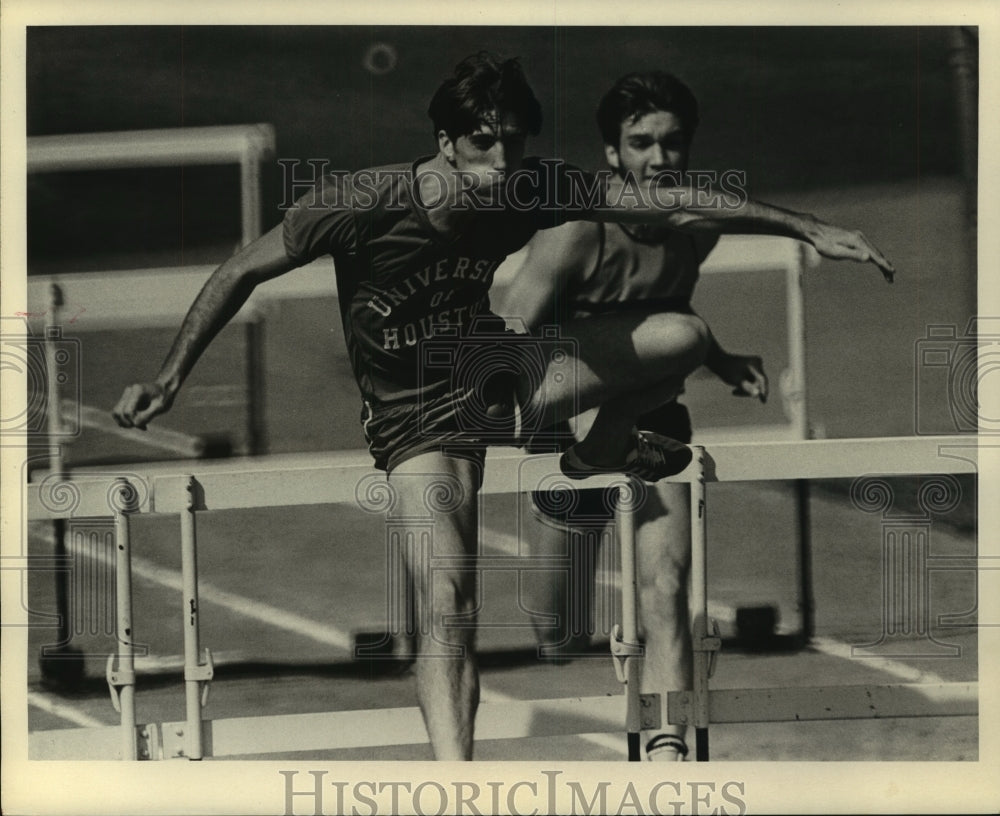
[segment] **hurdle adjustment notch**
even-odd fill
[[[191,682],[200,684],[200,702],[202,707],[207,706],[210,684],[214,676],[214,664],[210,648],[204,647],[204,662],[194,665],[185,666],[184,671],[184,678],[186,682]]]
[[[200,760],[203,756],[203,722],[202,711],[207,701],[208,681],[213,673],[210,653],[205,649],[206,663],[202,663],[199,628],[200,614],[198,590],[196,519],[197,511],[204,506],[204,491],[195,476],[187,475],[184,481],[184,505],[180,513],[181,531],[182,588],[185,671],[185,724],[179,735],[184,737],[184,747],[181,755],[193,760]]]
[[[644,648],[641,644],[625,642],[622,635],[621,627],[616,624],[613,630],[610,644],[610,648],[617,678],[621,684],[628,685],[629,671],[627,667],[629,661],[642,657],[644,653]],[[661,712],[661,695],[657,693],[641,693],[637,695],[642,730],[661,728],[662,717]]]
[[[618,623],[613,626],[609,645],[613,659],[616,675],[619,683],[627,684],[627,665],[630,658],[641,658],[644,654],[643,644],[627,642],[624,639],[622,628]]]
[[[134,669],[120,665],[119,656],[111,653],[108,657],[106,668],[106,678],[113,707],[116,712],[121,713],[121,692],[124,687],[134,687],[136,682],[136,675]]]
[[[694,639],[692,647],[693,651],[707,653],[707,677],[711,678],[715,672],[716,663],[718,654],[722,646],[722,641],[718,622],[713,618],[707,619],[707,628],[710,633]]]

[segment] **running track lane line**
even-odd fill
[[[109,723],[92,717],[72,707],[59,702],[48,695],[33,691],[28,691],[27,698],[28,704],[55,716],[81,727],[87,728],[92,727],[106,727]]]
[[[349,634],[331,625],[315,621],[239,595],[199,581],[199,598],[259,621],[344,650],[349,653],[353,650],[353,639]],[[907,682],[937,684],[945,681],[934,672],[918,669],[899,661],[882,658],[866,658],[863,663]],[[182,590],[181,577],[176,572],[159,566],[140,557],[133,557],[133,571],[142,577],[177,591]],[[843,659],[851,659],[851,644],[828,637],[814,637],[809,646],[815,650],[827,655]],[[602,747],[621,750],[620,740],[608,734],[581,735],[582,739]],[[482,700],[500,702],[513,702],[516,698],[482,687]],[[494,539],[493,549],[508,553],[516,552],[516,541],[508,541],[505,536],[503,541]],[[734,615],[732,609],[721,604],[711,604],[714,618],[727,619]],[[615,575],[614,583],[620,590],[620,576]]]
[[[857,661],[858,665],[876,669],[891,675],[907,683],[932,684],[942,684],[947,682],[944,678],[933,672],[916,668],[897,659],[890,659],[876,656],[870,657],[856,658],[851,655],[852,645],[829,637],[814,636],[809,643],[808,648],[820,653],[837,658]]]
[[[199,600],[213,603],[250,618],[279,627],[327,645],[332,645],[350,653],[352,646],[352,641],[349,635],[334,627],[315,622],[273,606],[219,589],[199,581]],[[38,692],[28,692],[28,704],[82,727],[102,727],[108,724]],[[178,592],[182,591],[182,580],[180,575],[174,571],[159,566],[140,557],[132,556],[132,574]],[[112,564],[112,560],[104,556],[95,556],[88,550],[88,555],[106,564]]]
[[[349,653],[353,652],[353,640],[350,634],[336,627],[315,621],[268,604],[258,599],[250,598],[218,588],[199,579],[198,584],[199,601],[212,603],[254,620],[280,628]],[[178,592],[183,592],[182,576],[178,571],[162,567],[140,556],[132,555],[131,566],[133,575]],[[114,559],[104,554],[96,554],[87,547],[82,554],[109,567],[114,568]]]
[[[198,584],[199,602],[209,602],[251,619],[300,635],[326,645],[333,646],[348,653],[353,652],[353,640],[350,634],[334,626],[309,619],[292,612],[270,605],[258,599],[250,598],[218,588],[199,579]],[[140,557],[132,556],[132,569],[134,574],[172,590],[182,592],[182,579],[180,574],[174,570],[162,567]]]

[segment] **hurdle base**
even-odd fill
[[[729,723],[778,722],[928,717],[933,716],[976,716],[978,712],[978,684],[974,682],[948,682],[935,684],[846,685],[842,686],[711,690],[708,697],[712,724]],[[668,722],[675,724],[687,724],[694,721],[695,712],[691,693],[687,691],[670,691],[668,695]]]
[[[352,636],[351,658],[354,663],[366,665],[371,672],[384,675],[395,675],[404,673],[412,666],[415,656],[405,653],[405,648],[392,633],[385,630],[357,631]]]
[[[206,459],[227,459],[236,455],[236,451],[233,439],[229,434],[204,434],[200,436],[202,447],[201,458]]]
[[[421,711],[416,707],[229,718],[203,721],[202,757],[224,757],[425,744],[428,740]],[[624,696],[608,696],[481,703],[476,721],[477,740],[488,740],[577,735],[584,733],[622,733],[623,759],[626,748],[623,726],[626,704]],[[35,760],[121,760],[121,728],[117,726],[39,731],[29,735],[29,758]],[[178,759],[185,758],[185,721],[137,725],[138,759]]]
[[[78,649],[71,646],[55,646],[43,648],[39,656],[38,662],[41,674],[41,682],[45,687],[59,691],[78,689],[83,682],[86,674],[84,654]]]
[[[778,722],[978,715],[978,683],[952,682],[933,685],[911,684],[710,691],[712,723]],[[421,713],[416,707],[204,720],[204,758],[422,744],[428,742]],[[623,756],[627,747],[622,728],[627,703],[622,695],[482,704],[476,721],[477,739],[483,740],[599,733],[621,733]],[[29,758],[40,760],[97,760],[120,759],[121,727],[107,726],[35,732],[29,735]],[[183,752],[184,721],[136,726],[140,759],[180,758]],[[667,719],[673,723],[691,722],[690,692],[668,692]]]
[[[736,632],[734,646],[744,651],[763,652],[778,650],[779,640],[777,632],[778,617],[778,610],[775,605],[739,606],[735,611],[735,620]],[[785,643],[779,644],[786,648],[790,644]]]

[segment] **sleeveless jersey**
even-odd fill
[[[446,238],[433,228],[414,182],[415,170],[426,158],[409,165],[395,165],[324,177],[318,187],[297,201],[284,217],[283,236],[287,255],[300,265],[328,253],[334,260],[345,340],[356,379],[364,399],[377,405],[426,398],[448,389],[451,371],[447,363],[429,359],[421,342],[436,337],[462,337],[485,322],[476,318],[492,317],[488,293],[496,269],[507,255],[523,247],[538,229],[557,226],[573,216],[573,210],[557,203],[578,200],[575,184],[592,185],[592,176],[559,162],[527,158],[518,174],[512,174],[508,200],[517,204],[479,209],[456,237]],[[494,329],[503,323],[495,317]]]
[[[673,310],[687,310],[698,279],[700,265],[712,247],[698,243],[692,235],[671,230],[663,230],[659,237],[646,239],[617,223],[597,223],[597,260],[590,268],[581,270],[572,280],[565,297],[564,307],[570,317],[583,317],[630,308],[660,307]]]

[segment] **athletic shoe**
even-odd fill
[[[648,482],[655,482],[663,478],[677,474],[684,470],[692,460],[694,454],[689,447],[671,438],[659,434],[633,429],[634,448],[626,455],[624,462],[618,466],[604,467],[591,465],[583,461],[576,453],[577,444],[569,448],[560,458],[560,468],[567,477],[574,479],[584,479],[594,475],[605,473],[620,473],[636,477]]]

